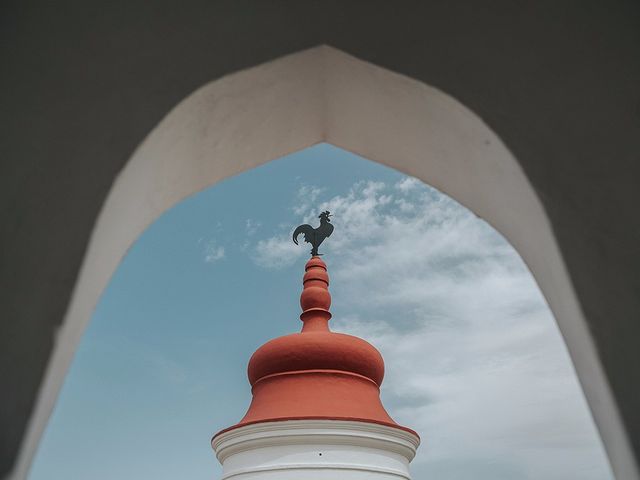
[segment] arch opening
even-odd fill
[[[254,350],[272,338],[300,331],[298,302],[303,269],[310,247],[291,243],[291,230],[300,223],[318,224],[318,211],[331,210],[335,232],[320,248],[329,267],[333,331],[358,335],[380,350],[387,364],[382,393],[384,407],[395,421],[419,432],[424,442],[412,464],[413,478],[467,476],[496,480],[524,477],[566,480],[574,475],[579,464],[581,479],[608,480],[607,463],[554,320],[526,266],[512,248],[490,226],[446,196],[412,178],[323,143],[226,180],[175,205],[146,229],[121,262],[99,303],[81,343],[32,471],[31,480],[78,477],[112,478],[133,476],[158,478],[207,477],[220,470],[206,442],[211,434],[236,423],[245,413],[251,396],[245,367]],[[109,452],[109,460],[95,456],[95,451]]]

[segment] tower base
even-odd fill
[[[358,480],[362,479],[397,480],[403,479],[410,480],[409,465],[415,454],[420,441],[416,435],[404,430],[368,422],[322,419],[306,420],[286,420],[251,424],[229,430],[217,435],[212,441],[212,445],[223,468],[222,480],[232,479],[237,480]]]

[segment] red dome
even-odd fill
[[[298,419],[354,420],[388,425],[415,433],[407,428],[398,426],[384,409],[379,397],[379,389],[384,376],[384,362],[378,350],[366,341],[354,336],[331,332],[329,328],[331,297],[328,290],[329,280],[326,265],[319,257],[313,257],[306,263],[301,300],[303,328],[301,332],[277,338],[266,343],[253,354],[248,365],[248,376],[252,387],[253,399],[247,413],[240,422],[224,431],[252,423]]]
[[[252,387],[260,378],[279,373],[307,370],[332,370],[349,372],[361,375],[370,379],[380,387],[384,374],[384,362],[378,350],[366,341],[354,336],[331,332],[327,330],[326,332],[314,332],[293,334],[277,338],[268,342],[259,348],[252,356],[248,368],[248,376]]]

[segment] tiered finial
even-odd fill
[[[303,311],[299,318],[303,321],[302,333],[314,332],[321,331],[325,332],[329,331],[328,322],[332,316],[329,310],[331,303],[331,296],[328,290],[329,282],[329,278],[326,265],[318,256],[314,256],[305,264],[305,273],[303,279],[303,289],[300,299],[300,303]]]

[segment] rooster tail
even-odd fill
[[[314,228],[307,224],[305,224],[297,227],[293,233],[293,242],[298,245],[297,237],[301,234],[305,234],[304,235],[305,242],[310,243],[313,236]]]

